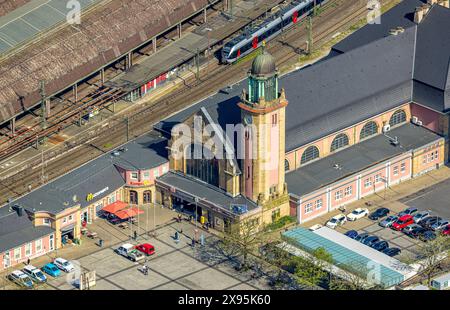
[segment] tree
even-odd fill
[[[295,274],[297,278],[297,282],[302,285],[305,285],[311,287],[317,286],[328,278],[328,273],[326,267],[328,264],[333,262],[332,255],[325,250],[325,249],[321,247],[314,250],[311,254],[310,259],[303,257],[294,257],[295,265]]]
[[[416,262],[420,267],[420,272],[426,277],[428,286],[430,286],[432,278],[440,268],[440,264],[442,259],[447,257],[450,253],[450,237],[442,235],[439,235],[433,240],[425,242],[421,242],[416,251],[417,252],[416,257],[420,260]]]
[[[222,251],[229,257],[234,257],[242,259],[240,268],[249,269],[249,255],[253,253],[263,244],[264,237],[263,239],[264,234],[260,231],[260,227],[258,221],[254,220],[248,220],[237,223],[231,225],[228,233],[224,233],[222,240]]]

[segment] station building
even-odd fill
[[[450,10],[446,1],[431,1],[428,5],[420,0],[406,0],[381,16],[382,24],[367,25],[334,46],[329,56],[315,64],[280,77],[273,57],[265,52],[254,60],[247,80],[220,91],[215,95],[156,124],[155,129],[162,136],[147,135],[91,162],[11,203],[9,207],[24,210],[36,230],[47,227],[49,235],[54,234],[54,248],[60,247],[66,237],[79,238],[81,227],[95,219],[97,211],[103,207],[118,202],[141,205],[156,203],[198,216],[201,221],[218,230],[229,230],[232,223],[245,221],[260,225],[269,224],[284,216],[291,215],[304,222],[365,196],[440,167],[448,160],[450,89],[450,36],[444,29],[450,29]],[[212,128],[214,139],[224,146],[216,158],[217,150],[208,143],[208,136],[181,148],[177,147],[181,137],[174,128],[183,123],[191,135]],[[243,125],[242,141],[229,134],[227,125]],[[0,238],[0,248],[10,252],[24,245],[20,242],[4,245],[3,232]],[[190,156],[196,153],[196,145],[204,150],[199,158]],[[32,234],[25,243],[41,238]],[[257,157],[249,156],[251,149],[257,149]],[[202,121],[199,128],[195,126],[198,116]]]

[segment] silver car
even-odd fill
[[[435,231],[438,230],[440,230],[444,228],[448,225],[450,224],[450,222],[448,220],[442,219],[440,220],[432,225],[431,224],[431,229]]]
[[[414,215],[413,219],[417,224],[421,222],[424,219],[429,216],[430,216],[431,212],[427,211],[420,211],[420,212]]]
[[[395,215],[393,215],[388,217],[379,223],[380,226],[383,227],[387,228],[391,227],[392,224],[397,221],[399,217]]]

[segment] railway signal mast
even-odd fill
[[[45,82],[46,81],[42,80],[40,82],[40,86],[41,104],[41,125],[43,129],[45,129],[47,128],[47,124],[46,113],[47,115],[46,106],[46,101],[45,86]]]

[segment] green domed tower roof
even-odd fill
[[[261,100],[259,99],[263,97],[266,102],[270,102],[278,98],[278,74],[276,66],[274,57],[270,54],[264,50],[263,52],[254,59],[251,69],[249,73],[248,82],[248,100],[253,103],[257,103]]]
[[[273,56],[267,52],[265,50],[263,53],[257,56],[254,60],[252,64],[251,70],[251,74],[257,76],[266,76],[275,74],[276,70],[275,60]]]

